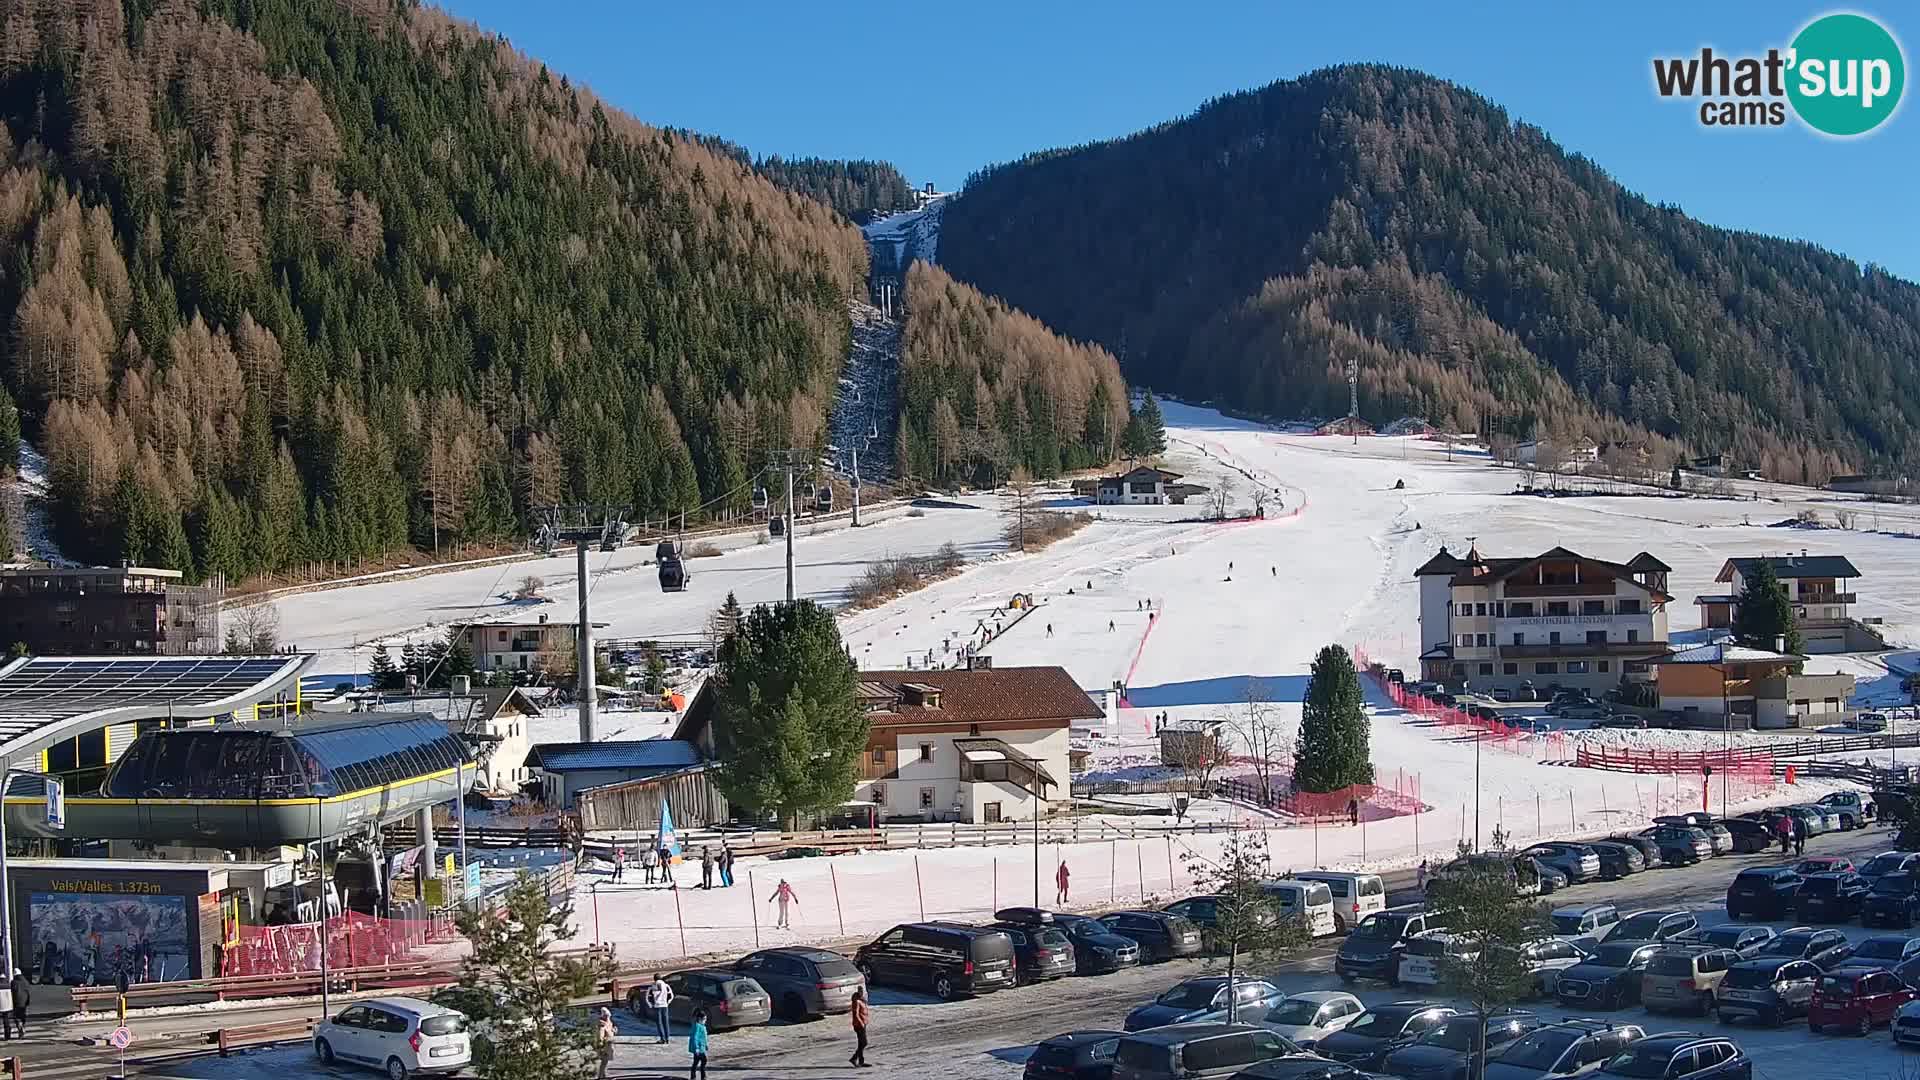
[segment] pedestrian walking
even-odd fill
[[[1277,577],[1277,566],[1270,566],[1270,576]]]
[[[641,864],[644,876],[644,883],[650,885],[655,883],[656,869],[659,865],[659,854],[655,846],[650,841],[641,854]]]
[[[713,879],[715,863],[710,847],[703,844],[701,852],[701,865],[702,877],[701,888],[710,890],[713,886]]]
[[[1417,869],[1416,876],[1416,882],[1418,890],[1423,893],[1426,888],[1429,876],[1429,864],[1428,860],[1423,858]]]
[[[614,868],[612,880],[618,882],[623,880],[626,857],[626,850],[616,842],[613,854],[614,858]]]
[[[12,1014],[15,1027],[23,1039],[25,1038],[25,1023],[31,996],[31,985],[20,969],[14,968],[10,988],[12,1003]]]
[[[0,1037],[7,1041],[11,1041],[14,1037],[14,1011],[11,996],[10,985],[0,985]]]
[[[776,928],[790,929],[789,906],[798,904],[796,892],[784,878],[779,881],[775,892],[768,900],[777,904],[777,919]]]
[[[658,1044],[665,1044],[670,1041],[670,1006],[674,996],[672,988],[665,982],[663,977],[656,975],[654,982],[648,985],[645,995],[646,1001],[653,1013]]]
[[[1055,877],[1057,889],[1056,904],[1065,905],[1069,899],[1070,872],[1067,862],[1063,859],[1059,864]]]
[[[849,1063],[857,1067],[870,1067],[865,1058],[865,1053],[868,1043],[868,1028],[870,1021],[870,1010],[864,986],[855,992],[852,1001],[850,1019],[856,1042],[856,1046]]]
[[[688,1046],[691,1057],[689,1080],[707,1080],[708,1044],[707,1014],[704,1008],[693,1010],[688,1041]]]
[[[1350,798],[1348,806],[1348,812],[1350,820],[1350,825],[1358,826],[1359,822],[1359,815],[1360,809],[1357,800]]]
[[[1049,637],[1053,636],[1053,628],[1051,622],[1046,625],[1046,636]]]
[[[733,868],[736,857],[729,847],[723,845],[723,849],[719,857],[719,867],[722,887],[731,887],[734,883]]]
[[[1806,826],[1804,820],[1797,816],[1791,816],[1793,838],[1796,855],[1804,854],[1804,849],[1807,836]]]
[[[1115,631],[1115,623],[1110,619],[1109,625],[1109,629],[1110,633]]]
[[[609,1008],[602,1006],[599,1011],[599,1017],[594,1037],[594,1041],[598,1062],[597,1080],[607,1080],[616,1032]],[[658,1014],[664,1019],[665,1013],[664,1007]]]

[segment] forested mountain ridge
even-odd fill
[[[1343,414],[1347,360],[1359,359],[1363,413],[1380,420],[1415,413],[1449,425],[1530,435],[1654,433],[1657,447],[1731,453],[1739,463],[1788,479],[1820,479],[1832,472],[1920,461],[1920,287],[1814,246],[1705,225],[1625,190],[1597,167],[1475,94],[1416,72],[1375,66],[1336,67],[1207,103],[1191,116],[1117,140],[1032,155],[976,174],[945,212],[940,262],[957,277],[1026,310],[1063,333],[1114,349],[1132,380],[1272,416]]]
[[[860,234],[827,209],[692,141],[636,122],[497,40],[424,7],[383,0],[0,0],[0,314],[10,332],[0,350],[0,382],[48,457],[61,541],[78,557],[176,566],[235,579],[313,559],[348,560],[393,549],[521,537],[528,504],[574,500],[627,504],[641,515],[743,504],[764,447],[817,444],[847,345],[847,301],[865,292],[866,254]]]

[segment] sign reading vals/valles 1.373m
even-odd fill
[[[1788,45],[1754,55],[1727,55],[1703,46],[1697,54],[1653,58],[1651,71],[1658,96],[1698,101],[1698,122],[1705,127],[1779,127],[1793,115],[1814,132],[1835,137],[1861,136],[1882,127],[1896,112],[1904,91],[1905,57],[1899,41],[1881,21],[1847,11],[1818,16],[1799,30]]]

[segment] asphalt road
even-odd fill
[[[712,1036],[712,1071],[721,1076],[754,1080],[803,1076],[942,1077],[946,1080],[1016,1077],[1033,1044],[1060,1031],[1118,1026],[1127,1011],[1182,979],[1209,970],[1199,961],[1176,961],[1099,977],[1073,978],[946,1004],[916,993],[876,987],[870,1069],[858,1072],[847,1065],[852,1036],[843,1016],[801,1024],[780,1023]],[[1650,871],[1619,881],[1575,886],[1547,898],[1553,903],[1611,902],[1625,909],[1677,906],[1705,909],[1712,923],[1730,880],[1741,868],[1780,861],[1776,854],[1721,857],[1690,867]],[[318,1014],[317,1002],[134,1018],[144,1051],[191,1045],[196,1035],[222,1022],[247,1023]],[[682,1032],[667,1046],[656,1045],[640,1019],[615,1010],[621,1031],[612,1074],[620,1078],[684,1076],[687,1060]],[[1338,939],[1327,939],[1287,961],[1258,970],[1290,991],[1341,988],[1330,969]],[[1878,829],[1819,837],[1808,843],[1808,854],[1847,854],[1858,861],[1888,847],[1888,833]],[[304,1047],[292,1047],[257,1059],[259,1074],[342,1076],[365,1074],[317,1069]],[[193,1078],[230,1075],[235,1062],[170,1061],[129,1069],[135,1075]],[[1737,1031],[1736,1036],[1758,1059],[1767,1045],[1780,1055],[1807,1044],[1805,1028],[1773,1032]],[[68,1064],[78,1051],[72,1045],[27,1048],[27,1061]],[[1622,1018],[1654,1030],[1713,1025],[1713,1021],[1665,1021],[1629,1009]],[[1382,1001],[1412,995],[1364,982],[1356,989],[1364,1002]],[[1410,873],[1388,876],[1394,903],[1413,899]],[[75,1022],[64,1025],[66,1038],[105,1033],[112,1023]],[[1891,1056],[1882,1071],[1893,1076],[1900,1068]],[[85,1057],[104,1062],[100,1051],[82,1051]]]

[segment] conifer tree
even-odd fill
[[[4,474],[18,466],[19,451],[21,440],[21,426],[18,412],[13,399],[4,384],[0,384],[0,474]]]
[[[404,678],[396,668],[388,648],[384,644],[376,647],[370,662],[370,682],[373,689],[379,691],[390,691],[402,689],[404,685]]]
[[[1337,644],[1324,647],[1313,661],[1295,753],[1294,783],[1303,791],[1328,792],[1352,785],[1372,782],[1373,776],[1369,742],[1369,723],[1363,707],[1363,697],[1354,665],[1345,649]]]
[[[1804,644],[1785,585],[1779,579],[1770,560],[1760,559],[1751,574],[1744,575],[1744,585],[1733,630],[1737,643],[1756,649],[1774,650],[1784,642],[1783,652],[1796,654],[1802,651]]]
[[[1140,456],[1150,458],[1164,454],[1166,450],[1165,421],[1153,391],[1147,390],[1144,395],[1138,413],[1140,424]]]
[[[804,600],[754,607],[719,647],[715,683],[716,785],[733,805],[776,814],[785,822],[794,823],[802,813],[841,805],[852,795],[870,724],[855,699],[856,669],[845,652],[833,614],[811,601]]]
[[[508,888],[502,904],[490,908],[462,907],[455,920],[470,946],[460,975],[460,986],[476,992],[464,997],[476,1013],[467,1019],[511,1038],[490,1038],[484,1055],[476,1054],[475,1070],[482,1080],[577,1080],[592,1070],[596,1025],[590,1016],[576,1023],[556,1023],[558,1018],[574,1014],[574,1001],[591,996],[598,984],[612,973],[610,962],[598,954],[560,948],[577,934],[570,902],[550,898],[539,880],[524,873]]]

